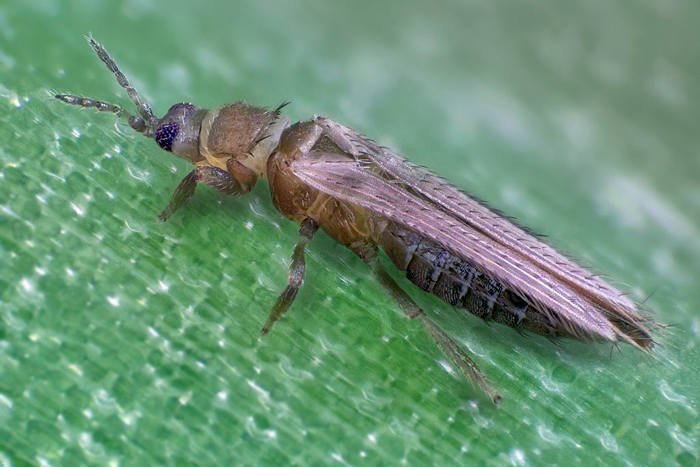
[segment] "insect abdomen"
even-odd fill
[[[519,296],[491,277],[481,273],[462,259],[429,240],[392,222],[379,237],[379,244],[397,268],[405,272],[408,279],[424,291],[430,292],[451,305],[462,308],[483,319],[516,328],[521,327],[538,333],[552,335],[557,334],[545,316],[529,305]]]

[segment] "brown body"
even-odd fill
[[[390,219],[374,210],[331,196],[302,181],[294,172],[295,163],[315,158],[317,154],[334,155],[351,163],[357,159],[346,136],[338,131],[339,125],[322,117],[288,126],[285,121],[278,121],[279,113],[237,103],[207,113],[201,128],[199,154],[195,163],[200,166],[210,164],[225,169],[248,193],[258,177],[268,178],[272,200],[276,208],[287,218],[299,224],[310,219],[329,236],[361,257],[372,256],[379,246],[398,269],[405,271],[408,279],[424,291],[432,293],[449,304],[461,308],[482,319],[548,336],[582,338],[577,329],[563,325],[555,310],[539,306],[472,264],[468,259],[451,251],[449,245],[441,245],[404,224]],[[637,342],[645,346],[651,342],[643,332]],[[635,326],[621,321],[618,325],[627,331]],[[226,133],[225,128],[236,128],[236,133]],[[264,143],[268,144],[263,150],[255,145]],[[273,129],[274,136],[265,137]],[[264,159],[264,169],[259,169]]]
[[[175,104],[163,118],[156,117],[102,46],[89,37],[88,42],[135,104],[137,112],[133,115],[116,105],[72,95],[55,95],[63,102],[127,117],[132,129],[154,139],[161,148],[192,163],[196,167],[182,181],[159,219],[165,221],[193,197],[197,184],[205,184],[229,196],[249,193],[259,178],[268,178],[273,204],[284,216],[300,225],[299,237],[290,263],[288,284],[273,307],[261,334],[266,335],[274,324],[290,307],[305,277],[304,249],[319,228],[363,259],[381,285],[410,319],[417,319],[464,374],[479,384],[497,404],[502,398],[463,349],[441,330],[386,272],[378,258],[379,248],[417,287],[483,319],[553,337],[571,337],[583,340],[625,341],[638,348],[649,349],[654,345],[647,326],[654,323],[637,312],[637,307],[629,298],[512,222],[440,178],[394,154],[348,128],[321,117],[292,125],[279,114],[285,103],[273,111],[239,102],[213,110],[199,109],[190,104]]]

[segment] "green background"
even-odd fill
[[[700,372],[700,203],[698,3],[693,0],[624,2],[581,0],[573,2],[344,2],[267,0],[248,3],[126,0],[121,2],[3,0],[0,7],[0,465],[475,465],[698,465]],[[406,320],[352,254],[322,235],[309,246],[307,281],[290,313],[263,342],[258,332],[284,283],[297,229],[274,210],[264,181],[246,198],[227,198],[201,187],[192,203],[164,225],[154,219],[189,168],[110,116],[66,106],[50,97],[56,92],[71,92],[129,106],[125,96],[82,38],[90,32],[103,43],[159,115],[181,100],[209,108],[240,99],[269,107],[290,99],[286,113],[294,120],[321,114],[355,128],[512,214],[584,263],[625,283],[638,301],[647,297],[659,323],[676,325],[658,334],[661,346],[649,356],[630,348],[564,342],[563,346],[464,316],[412,287],[410,292],[470,352],[505,397],[501,409],[454,371],[418,323]]]

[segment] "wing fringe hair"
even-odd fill
[[[490,209],[424,168],[415,165],[345,127],[326,119],[318,119],[317,123],[323,126],[342,150],[354,156],[354,160],[337,154],[316,152],[294,162],[290,169],[304,182],[330,196],[377,212],[391,220],[423,235],[464,259],[481,272],[493,277],[515,292],[575,337],[581,339],[589,338],[615,341],[619,338],[638,348],[649,350],[654,344],[647,325],[654,325],[650,319],[638,313],[634,302],[612,286],[563,255],[505,217]]]

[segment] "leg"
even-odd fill
[[[168,206],[159,214],[158,219],[165,222],[169,217],[186,204],[193,197],[197,183],[203,183],[211,187],[224,194],[233,195],[242,194],[246,191],[240,187],[239,183],[224,170],[211,166],[200,166],[195,169],[183,179],[176,189]]]
[[[477,383],[492,399],[497,404],[501,404],[501,396],[491,384],[472,359],[439,327],[431,320],[391,277],[382,266],[375,254],[373,258],[364,258],[383,287],[410,319],[418,319],[427,330],[440,348],[446,353],[469,379]]]
[[[295,248],[289,270],[288,284],[284,291],[281,293],[271,311],[267,321],[261,331],[261,337],[266,336],[275,322],[288,310],[295,298],[304,280],[305,268],[305,264],[304,253],[305,247],[312,238],[319,226],[311,219],[307,219],[302,222],[301,227],[299,232],[300,236]]]

